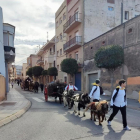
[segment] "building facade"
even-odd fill
[[[130,98],[134,99],[138,99],[138,94],[140,87],[140,71],[139,73],[140,67],[140,54],[139,56],[140,50],[140,16],[138,16],[121,25],[116,27],[113,29],[94,39],[88,42],[84,45],[84,81],[83,86],[85,91],[89,92],[91,90],[92,86],[91,84],[95,81],[95,79],[99,78],[104,89],[107,94],[111,94],[110,91],[111,84],[110,77],[106,69],[98,69],[95,65],[94,60],[94,56],[97,50],[101,47],[103,47],[109,45],[119,45],[123,47],[124,48],[125,62],[123,66],[124,67],[118,68],[115,72],[115,83],[114,87],[118,85],[118,80],[122,78],[126,79],[127,83],[127,97]]]
[[[26,75],[27,67],[27,63],[23,63],[22,68],[22,80],[25,80],[27,76]]]
[[[57,79],[58,79],[62,82],[66,82],[67,84],[67,75],[66,73],[61,71],[61,62],[66,58],[66,54],[63,49],[63,46],[66,42],[66,35],[63,31],[63,26],[66,22],[66,11],[67,1],[65,0],[64,1],[60,7],[57,11],[55,15],[55,21],[56,25],[55,28],[55,32],[56,40],[55,38],[56,54],[56,65],[58,72],[58,74]]]
[[[81,65],[83,61],[83,46],[82,48],[83,40],[83,11],[84,13],[83,4],[84,0],[67,0],[67,11],[66,16],[67,14],[67,20],[65,24],[63,26],[63,31],[66,35],[67,33],[66,42],[64,45],[63,49],[66,54],[66,57],[69,58],[73,58],[77,60],[77,62],[79,65],[78,73],[76,73],[73,79],[73,83],[77,86],[80,91],[81,89],[81,76],[82,70]],[[71,78],[68,74],[68,80],[69,82]]]
[[[31,54],[27,59],[27,70],[32,67],[36,66],[37,60],[38,60],[38,56],[35,54]]]
[[[2,88],[6,88],[6,91],[5,89],[3,90],[3,89],[1,90],[6,92],[6,93],[3,93],[4,96],[1,98],[0,96],[0,100],[3,100],[4,99],[7,93],[8,92],[9,92],[9,79],[8,64],[12,63],[13,61],[14,63],[15,55],[14,39],[15,35],[15,26],[12,25],[7,23],[3,23],[3,14],[1,6],[0,9],[0,62],[1,66],[0,68],[0,72],[3,77],[4,78],[0,78],[5,80],[2,81],[5,81],[4,86],[2,86]]]
[[[55,67],[56,67],[56,62],[55,51],[56,53],[55,49],[56,51],[55,44],[55,37],[54,37],[49,41],[38,51],[37,56],[38,56],[38,60],[36,64],[36,65],[41,66],[44,70],[48,70],[48,68]],[[52,82],[54,80],[53,76],[48,76],[44,77],[42,75],[39,79],[39,82],[42,83],[47,84],[45,83]]]
[[[131,19],[140,14],[140,1],[138,0],[84,0],[84,41],[85,43],[91,40],[113,28]]]

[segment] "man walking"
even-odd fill
[[[40,85],[41,91],[43,93],[44,86],[42,82]]]
[[[91,91],[89,95],[89,96],[93,101],[94,102],[99,102],[100,98],[100,94],[101,96],[103,94],[103,90],[102,87],[99,86],[100,82],[99,78],[98,80],[97,78],[94,84],[93,82],[93,86]]]
[[[101,86],[99,86],[100,82],[99,78],[98,80],[97,78],[94,84],[93,82],[93,86],[91,91],[89,95],[89,96],[92,101],[91,103],[87,105],[86,109],[84,110],[84,114],[94,102],[99,102],[100,98],[100,95],[105,95],[105,94]]]
[[[126,93],[125,86],[126,88],[126,81],[123,79],[119,81],[119,85],[114,91],[111,99],[110,106],[111,104],[111,108],[113,108],[113,111],[111,115],[108,120],[108,125],[111,126],[111,122],[118,112],[120,110],[122,115],[123,123],[123,128],[124,130],[128,130],[131,131],[131,130],[127,125],[126,109],[127,104]]]

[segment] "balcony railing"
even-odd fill
[[[76,22],[80,23],[81,22],[79,18],[78,12],[74,14],[63,26],[63,31],[66,32],[66,31],[72,24]],[[77,23],[75,26],[78,25]],[[74,28],[74,27],[73,26],[73,28]]]
[[[44,60],[42,59],[38,59],[40,60],[37,60],[36,64],[44,64]]]
[[[54,55],[56,53],[54,52],[50,52],[50,55]]]
[[[75,46],[80,46],[82,43],[82,36],[76,36],[73,38],[65,44],[64,45],[64,49],[63,47],[64,51],[65,51],[70,48],[74,47]],[[75,49],[76,49],[76,48],[75,47]]]

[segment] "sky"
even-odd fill
[[[39,50],[39,46],[41,47],[47,40],[47,31],[48,33],[48,39],[50,40],[55,34],[55,13],[61,5],[62,4],[64,0],[0,0],[0,6],[2,7],[3,11],[3,17],[4,23],[8,23],[14,25],[15,27],[15,46],[16,52],[15,65],[22,65],[22,63],[26,63],[27,61],[27,57],[31,54],[33,54]]]

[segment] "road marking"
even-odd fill
[[[44,101],[36,97],[31,97],[38,102],[44,102]]]

